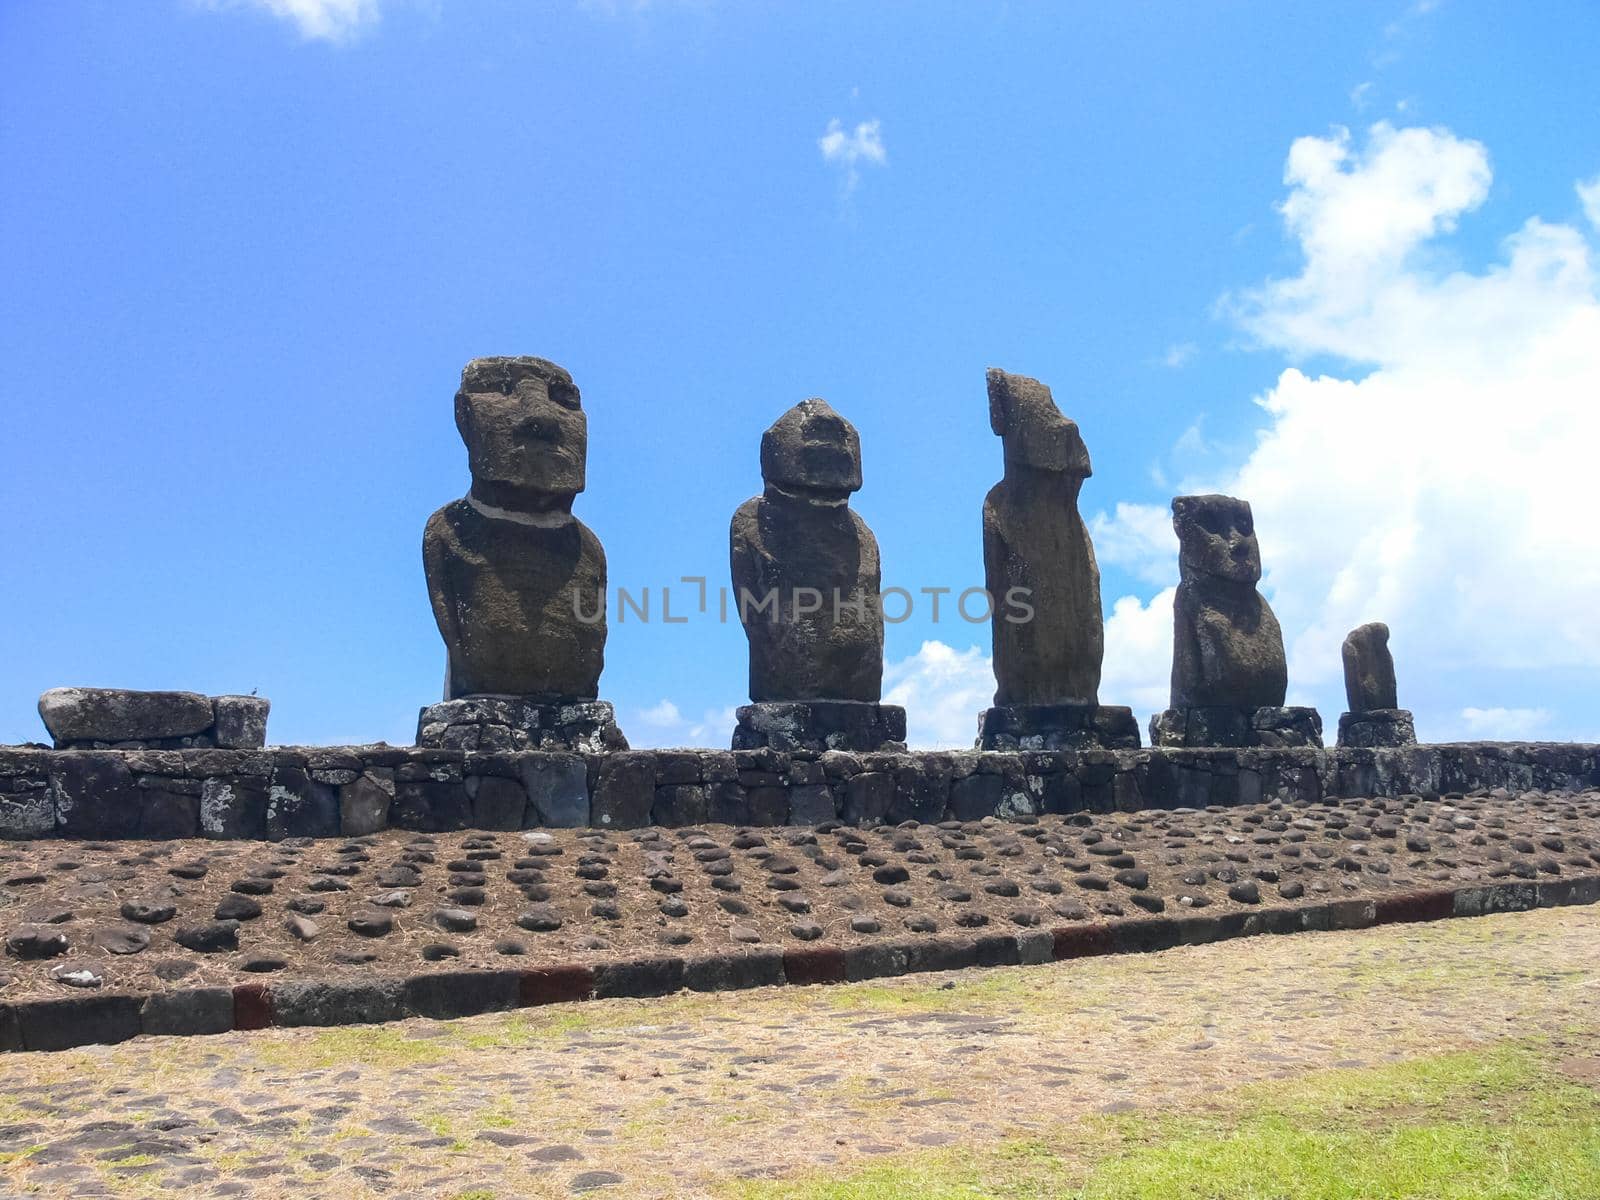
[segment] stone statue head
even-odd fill
[[[792,407],[763,434],[760,453],[761,471],[767,485],[805,497],[839,502],[862,487],[861,445],[855,428],[822,399],[810,398]]]
[[[1249,502],[1221,495],[1179,496],[1172,501],[1174,527],[1180,542],[1180,573],[1185,578],[1204,575],[1244,584],[1256,584],[1261,578],[1260,552]]]
[[[1006,463],[1083,478],[1092,475],[1089,455],[1076,423],[1061,413],[1048,387],[1035,379],[991,368],[986,372],[991,425],[995,434],[1002,438]]]
[[[535,357],[490,357],[471,360],[464,369],[455,401],[456,424],[468,450],[474,493],[486,502],[514,508],[524,504],[547,505],[551,497],[569,499],[585,487],[587,428],[579,391],[567,371],[555,364]]]

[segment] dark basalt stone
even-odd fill
[[[1048,387],[1034,379],[990,368],[987,383],[991,427],[1003,440],[1005,476],[989,493],[983,505],[983,541],[986,584],[992,603],[993,662],[997,681],[996,706],[1097,705],[1103,653],[1103,622],[1098,571],[1091,540],[1077,507],[1082,482],[1092,474],[1089,455],[1075,423],[1061,414]],[[1026,609],[1011,604],[1014,597],[1026,604]]]
[[[980,714],[977,747],[984,750],[1014,751],[1018,750],[1071,751],[1095,749],[1139,749],[1141,744],[1137,719],[1129,707],[1074,704],[994,706]]]
[[[733,750],[773,749],[780,751],[821,753],[828,750],[886,751],[905,749],[906,715],[902,707],[872,702],[833,700],[800,702],[764,702],[738,707],[732,745]]]
[[[595,698],[603,661],[605,560],[599,540],[570,513],[574,497],[584,489],[587,431],[580,395],[569,374],[554,363],[529,356],[475,359],[466,365],[455,401],[456,425],[467,447],[472,483],[468,496],[437,511],[426,525],[423,550],[430,599],[448,655],[447,699],[478,694]],[[579,603],[587,615],[599,611],[596,622],[579,620]]]
[[[177,739],[210,731],[215,719],[211,701],[206,696],[190,692],[68,687],[48,690],[41,695],[38,706],[41,718],[59,747],[72,743],[113,743],[154,739]]]
[[[1394,709],[1344,713],[1339,718],[1337,744],[1342,747],[1363,747],[1372,748],[1412,746],[1417,742],[1412,714],[1409,710]]]
[[[1399,709],[1393,659],[1388,647],[1390,632],[1387,626],[1379,621],[1360,626],[1347,636],[1341,649],[1349,713],[1358,714],[1373,711]]]
[[[880,571],[877,541],[863,520],[848,507],[848,498],[862,483],[859,436],[853,426],[821,399],[807,399],[786,412],[762,437],[761,465],[765,491],[736,510],[730,530],[730,554],[736,605],[750,648],[750,697],[754,702],[832,700],[877,701],[881,694],[883,618],[878,602]]]
[[[1269,605],[1255,588],[1261,577],[1260,554],[1249,503],[1228,496],[1182,496],[1173,500],[1174,526],[1180,542],[1180,580],[1174,603],[1175,637],[1171,687],[1171,709],[1226,708],[1245,710],[1283,707],[1287,688],[1287,669],[1281,629]]]
[[[544,696],[475,696],[426,706],[420,712],[416,745],[465,750],[502,751],[572,750],[595,753],[628,749],[626,738],[616,724],[613,706],[609,702]]]

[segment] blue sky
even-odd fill
[[[797,399],[822,395],[860,428],[866,483],[854,502],[880,539],[886,586],[981,585],[980,502],[1001,471],[982,384],[991,364],[1043,378],[1082,428],[1096,467],[1081,504],[1096,529],[1109,622],[1104,702],[1160,707],[1172,637],[1164,602],[1177,562],[1164,505],[1176,491],[1221,486],[1251,499],[1291,659],[1291,698],[1339,713],[1338,639],[1360,620],[1390,621],[1402,692],[1424,737],[1531,736],[1600,740],[1600,543],[1588,481],[1600,422],[1600,310],[1593,263],[1600,215],[1600,12],[1591,3],[1007,4],[524,3],[453,0],[65,1],[0,6],[0,381],[8,435],[0,515],[9,583],[0,595],[0,742],[38,739],[37,693],[64,684],[250,691],[272,698],[274,742],[410,741],[417,707],[438,697],[443,652],[425,596],[419,551],[422,522],[468,483],[450,406],[462,363],[480,354],[542,354],[573,372],[590,418],[589,488],[575,509],[605,542],[613,585],[653,592],[689,574],[726,581],[728,517],[758,486],[759,433]],[[747,666],[738,624],[614,621],[602,685],[635,743],[725,744]],[[923,743],[967,741],[991,688],[985,627],[928,617],[889,628],[887,682]]]

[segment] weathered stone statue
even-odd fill
[[[904,742],[904,711],[880,704],[884,629],[879,601],[880,571],[877,542],[868,526],[848,505],[849,496],[863,485],[858,431],[821,399],[808,399],[791,408],[763,435],[760,458],[765,491],[736,510],[729,530],[732,579],[740,619],[749,642],[751,705],[739,709],[733,748],[876,749]]]
[[[1261,559],[1249,503],[1228,496],[1182,496],[1173,500],[1174,527],[1180,541],[1180,580],[1174,603],[1175,640],[1171,682],[1171,708],[1152,721],[1152,741],[1159,745],[1321,745],[1321,721],[1313,709],[1284,707],[1287,684],[1286,658],[1280,626],[1268,603],[1255,588],[1261,577]]]
[[[993,665],[998,685],[993,707],[980,716],[978,746],[984,749],[1027,749],[1138,748],[1138,728],[1130,709],[1098,706],[1104,635],[1098,571],[1090,535],[1076,507],[1083,481],[1092,474],[1089,456],[1076,424],[1060,412],[1047,386],[1032,378],[989,369],[987,383],[991,428],[1002,439],[1005,475],[986,497],[982,515],[986,586],[991,598]],[[1016,595],[1027,607],[1007,602]]]
[[[1341,647],[1349,712],[1341,714],[1338,736],[1339,746],[1373,747],[1414,745],[1416,741],[1412,713],[1398,707],[1393,658],[1388,646],[1390,632],[1386,624],[1375,622],[1360,626],[1348,635]]]
[[[535,357],[492,357],[469,361],[455,399],[456,425],[467,447],[472,480],[469,494],[433,513],[424,531],[423,555],[430,600],[448,655],[445,703],[422,710],[418,743],[493,749],[575,746],[598,749],[625,747],[609,704],[596,700],[606,638],[605,607],[606,563],[600,541],[570,510],[585,485],[587,427],[578,389],[564,368]]]

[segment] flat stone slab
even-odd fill
[[[253,749],[263,747],[270,701],[255,696],[207,696],[191,692],[68,687],[48,690],[41,695],[37,708],[58,749],[174,749],[207,748]]]
[[[1141,744],[1137,719],[1130,708],[1119,706],[1062,704],[1058,705],[1012,705],[991,707],[980,714],[977,748],[981,750],[1010,751],[1072,751],[1098,749],[1139,749]]]
[[[613,705],[607,701],[542,697],[474,696],[436,703],[420,710],[416,745],[423,747],[509,752],[547,750],[570,750],[594,753],[628,749],[628,742],[616,722]]]
[[[782,752],[803,752],[820,753],[831,750],[868,752],[905,750],[906,720],[903,707],[863,701],[811,701],[807,702],[759,702],[737,708],[732,750],[772,749]]]
[[[439,971],[520,971],[576,965],[629,971],[595,987],[603,994],[646,994],[683,987],[687,961],[700,956],[768,953],[796,961],[786,978],[826,981],[855,953],[905,955],[938,953],[948,939],[996,938],[997,961],[1017,961],[1018,938],[1051,940],[1132,922],[1227,921],[1292,906],[1402,903],[1419,892],[1503,884],[1529,893],[1600,875],[1600,791],[1575,794],[1481,795],[1450,800],[1386,799],[1319,805],[1272,803],[1222,808],[853,826],[546,831],[419,835],[397,831],[343,840],[13,843],[0,850],[0,930],[10,950],[0,967],[0,1006],[41,998],[328,981],[360,982]],[[379,1012],[400,1002],[368,996],[359,1001]],[[807,967],[818,946],[833,948]]]

